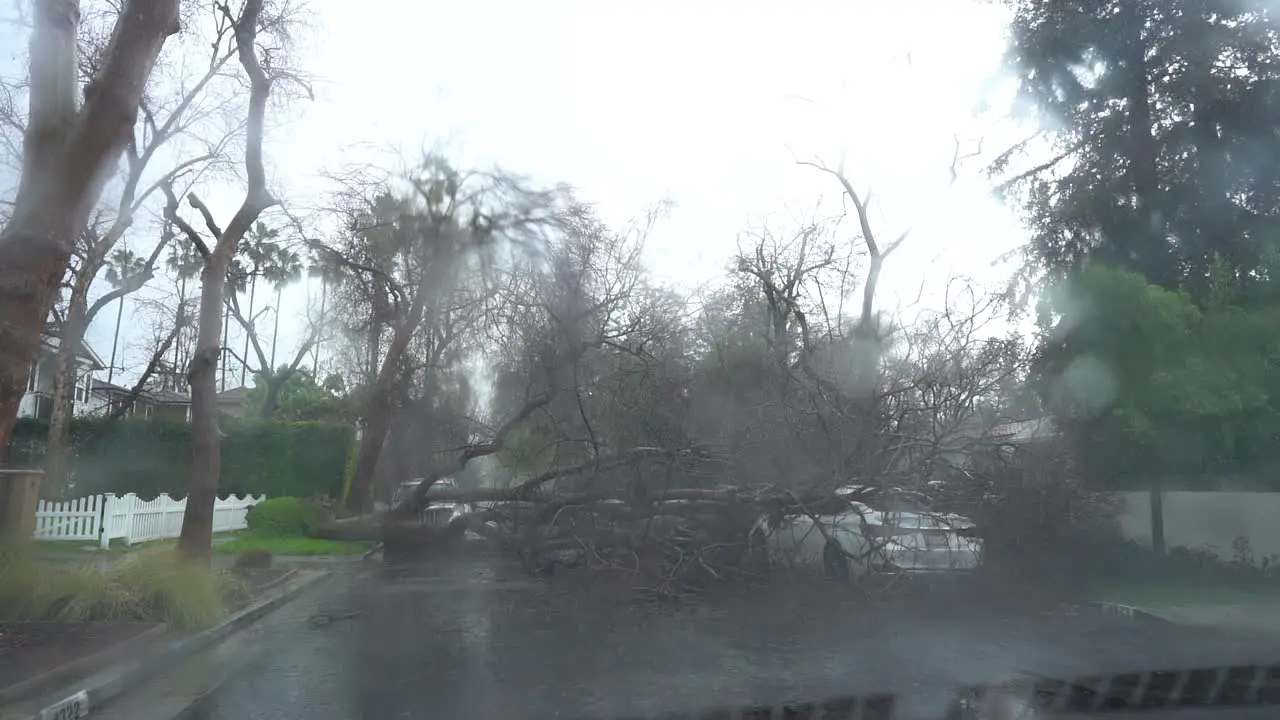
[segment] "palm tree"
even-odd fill
[[[264,268],[263,279],[271,284],[276,293],[273,334],[270,357],[270,371],[274,373],[280,314],[281,293],[284,288],[300,280],[302,276],[303,266],[300,256],[292,249],[277,244],[269,247],[268,261]]]
[[[241,247],[241,251],[251,268],[249,282],[249,303],[246,317],[252,319],[256,302],[256,281],[268,266],[270,257],[277,244],[279,230],[257,222]],[[247,328],[246,330],[242,353],[242,358],[248,358],[250,341]],[[247,364],[242,362],[240,382],[243,387],[247,378]]]
[[[145,272],[147,264],[146,258],[137,255],[126,247],[122,247],[113,251],[106,259],[105,278],[114,290],[122,287],[132,278]],[[118,348],[118,342],[122,318],[125,296],[121,296],[118,301],[117,316],[114,329],[112,346],[108,368],[107,383],[111,383],[113,379]]]
[[[327,262],[322,259],[314,258],[307,271],[308,277],[317,278],[321,281],[321,289],[319,315],[323,319],[327,308],[327,298],[331,287],[342,279],[341,268],[331,261]],[[320,369],[320,342],[316,342],[313,347],[312,368],[318,377]]]
[[[169,255],[166,261],[166,266],[178,280],[180,304],[185,301],[187,282],[200,274],[204,265],[203,258],[191,242],[179,236],[169,247]],[[190,357],[184,357],[183,352],[186,343],[179,341],[174,343],[173,372],[180,372],[186,365]],[[185,310],[180,305],[175,311],[174,323],[181,323]],[[172,383],[174,391],[182,387],[174,377],[166,378],[166,384]]]

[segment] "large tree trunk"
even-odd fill
[[[41,492],[44,497],[61,499],[65,496],[68,486],[71,453],[70,432],[74,408],[73,394],[78,380],[76,351],[83,333],[84,312],[82,303],[78,311],[74,303],[62,328],[62,334],[55,362],[53,404],[47,439],[44,471]],[[79,332],[73,327],[74,323],[82,327]]]
[[[247,318],[251,320],[254,316],[255,299],[256,291],[256,274],[250,279],[250,292]],[[253,331],[253,327],[246,327],[242,353],[242,358],[248,358],[250,347],[250,337]],[[241,366],[240,383],[241,388],[245,385],[247,378],[247,363],[242,362]],[[268,370],[273,370],[273,368],[268,368]],[[323,317],[323,309],[321,314]]]
[[[196,348],[189,369],[193,446],[189,491],[178,546],[179,552],[188,559],[208,563],[211,551],[213,514],[219,482],[221,463],[216,388],[227,273],[240,242],[263,211],[276,202],[267,189],[263,153],[265,111],[273,83],[256,56],[256,35],[264,0],[248,0],[234,28],[239,60],[250,82],[246,130],[245,165],[247,184],[244,200],[224,231],[218,232],[211,211],[192,194],[188,195],[189,203],[199,210],[216,242],[205,256]],[[199,247],[203,245],[194,229],[185,223],[179,225]]]
[[[273,371],[262,380],[266,383],[266,391],[260,412],[262,419],[271,419],[279,409],[279,399],[284,384],[293,373],[276,375]]]
[[[1150,12],[1144,3],[1133,0],[1121,4],[1118,17],[1123,63],[1123,81],[1128,104],[1127,115],[1129,135],[1126,147],[1129,179],[1137,200],[1136,232],[1130,242],[1142,243],[1133,259],[1138,265],[1137,270],[1154,283],[1167,289],[1177,289],[1180,278],[1177,261],[1167,241],[1158,163],[1160,148],[1153,130],[1155,126],[1150,88],[1151,71],[1147,63],[1148,45],[1145,26]]]
[[[217,372],[221,350],[222,321],[225,279],[234,249],[226,253],[227,243],[219,243],[203,269],[198,334],[188,376],[191,393],[192,461],[189,489],[178,550],[188,558],[207,561],[211,548],[213,512],[218,490],[221,464],[220,449],[221,434],[218,425],[216,396],[217,392]]]
[[[90,319],[87,298],[90,285],[101,264],[98,249],[94,248],[84,260],[73,284],[66,318],[60,329],[59,344],[55,368],[53,406],[47,440],[44,477],[42,481],[42,494],[47,497],[62,498],[67,488],[71,455],[70,430],[74,407],[73,395],[78,377],[77,368],[77,355]]]
[[[390,359],[389,354],[384,363],[384,369],[374,386],[359,449],[353,478],[346,502],[347,509],[358,516],[372,511],[374,474],[391,425],[393,408],[394,383],[399,376],[397,372],[386,373],[385,368]]]
[[[76,111],[78,93],[76,43],[80,9],[74,0],[40,0],[35,3],[35,21],[31,36],[30,108],[21,178],[12,216],[0,233],[0,448],[6,447],[39,345],[43,324],[67,265],[76,235],[82,230],[133,125],[146,84],[166,38],[178,29],[178,2],[174,0],[129,0],[121,12],[102,60],[101,70],[85,90],[85,108]]]
[[[118,300],[117,315],[114,328],[112,347],[108,369],[107,382],[111,383],[113,379],[117,354],[120,328],[122,321],[124,298],[122,297]]]
[[[391,425],[397,384],[403,378],[400,371],[401,359],[422,320],[425,309],[427,292],[425,286],[420,286],[407,318],[398,326],[383,360],[371,394],[366,426],[362,435],[354,475],[346,502],[347,509],[356,514],[364,514],[372,511],[374,474]]]
[[[227,362],[227,358],[229,354],[228,338],[230,314],[229,306],[224,308],[221,319],[222,327],[221,359],[220,361],[221,371],[220,390],[225,392],[226,388]],[[224,290],[224,298],[227,297]]]

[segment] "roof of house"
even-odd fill
[[[1048,438],[1057,436],[1060,432],[1052,418],[1045,417],[1017,422],[1004,423],[993,428],[992,435],[1004,442],[1016,443]]]
[[[172,405],[184,405],[191,403],[190,394],[178,391],[158,388],[142,390],[139,397],[153,404]],[[216,394],[217,402],[224,404],[243,403],[247,398],[248,388],[238,387]],[[126,395],[132,392],[131,389],[99,380],[94,380],[93,391],[111,395]]]
[[[216,397],[219,403],[228,404],[242,403],[246,401],[248,396],[249,388],[241,386],[218,393]]]
[[[150,403],[160,405],[178,405],[190,403],[189,395],[180,392],[164,389],[149,388],[142,390],[139,394],[139,398]],[[132,389],[99,380],[94,380],[92,392],[118,396],[123,395],[130,395]]]
[[[106,367],[102,360],[81,337],[77,350],[77,355],[90,361],[93,365],[95,370],[102,369]],[[52,348],[56,349],[61,344],[61,326],[56,323],[46,323],[42,339]]]

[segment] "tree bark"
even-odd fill
[[[256,274],[250,279],[250,287],[248,313],[248,318],[253,318],[254,314],[256,287]],[[252,327],[250,323],[250,327],[245,328],[246,335],[242,352],[242,357],[247,359],[249,350],[250,336],[252,333]],[[247,363],[242,362],[240,378],[240,384],[243,388],[247,380]]]
[[[278,338],[279,322],[279,314],[282,290],[278,287],[276,291],[277,295],[274,312],[273,331],[271,347],[270,358],[268,365],[270,373],[274,374],[276,371],[275,361]]]
[[[250,82],[246,131],[245,164],[247,182],[244,200],[224,231],[218,228],[209,210],[192,194],[188,195],[189,204],[199,210],[209,231],[216,240],[211,252],[190,225],[174,216],[176,223],[203,252],[205,264],[202,274],[202,287],[197,340],[188,375],[191,392],[191,409],[193,445],[190,485],[178,547],[179,552],[189,560],[208,564],[211,550],[213,513],[219,482],[221,463],[216,389],[227,272],[240,242],[262,212],[276,202],[267,189],[263,152],[265,113],[273,82],[256,56],[256,37],[264,0],[247,0],[241,15],[235,22],[235,36],[238,58]]]
[[[193,446],[190,485],[178,547],[182,554],[191,559],[208,561],[211,548],[213,512],[220,478],[220,447],[221,435],[218,423],[216,399],[217,387],[216,373],[220,358],[225,279],[235,248],[233,243],[219,241],[202,271],[202,286],[196,347],[189,367],[188,378],[191,391],[191,415]]]
[[[70,306],[60,332],[59,345],[55,361],[53,405],[47,439],[45,463],[41,492],[45,497],[61,499],[65,496],[68,484],[71,455],[70,430],[74,408],[73,395],[77,380],[77,351],[87,327],[85,294],[88,284],[78,276],[73,288]],[[83,286],[84,292],[76,293]]]
[[[177,30],[179,3],[175,0],[129,0],[119,15],[99,72],[85,90],[85,106],[77,112],[76,37],[80,11],[75,0],[42,0],[35,3],[35,23],[31,37],[30,109],[21,178],[12,216],[0,232],[0,448],[6,447],[39,345],[44,322],[66,269],[76,235],[81,232],[132,127],[151,71],[167,37]]]
[[[220,384],[220,391],[226,391],[227,354],[228,340],[230,313],[229,307],[224,307],[222,316],[220,322],[222,326],[222,340],[220,348],[222,348],[220,358],[221,375]],[[226,298],[225,287],[223,297]],[[232,292],[236,292],[233,287]],[[201,324],[203,327],[203,319]]]
[[[1163,504],[1164,494],[1163,479],[1157,475],[1149,491],[1149,506],[1151,522],[1151,535],[1153,552],[1161,556],[1167,554],[1164,520]]]
[[[1148,44],[1146,34],[1146,23],[1150,13],[1146,3],[1137,0],[1121,3],[1118,19],[1122,52],[1124,92],[1129,104],[1127,114],[1129,136],[1126,148],[1129,179],[1137,200],[1134,235],[1131,241],[1141,242],[1132,260],[1138,264],[1137,270],[1154,283],[1168,289],[1177,289],[1180,278],[1176,259],[1167,240],[1159,171],[1159,144],[1153,132],[1154,124],[1150,87],[1151,73],[1147,63]]]
[[[113,379],[117,354],[120,326],[122,321],[124,297],[118,299],[117,316],[113,336],[112,349],[109,362],[107,382],[111,383]]]
[[[391,424],[397,382],[402,375],[399,371],[400,361],[422,317],[425,305],[425,288],[420,288],[410,312],[410,317],[398,327],[382,363],[371,394],[366,426],[362,435],[354,475],[346,501],[347,509],[356,514],[364,514],[372,511],[374,473]]]

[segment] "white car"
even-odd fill
[[[766,516],[757,521],[750,534],[754,543],[763,542],[771,561],[797,566],[820,567],[827,577],[843,581],[855,581],[872,572],[923,575],[966,572],[980,567],[982,556],[982,539],[975,537],[973,521],[959,515],[904,511],[881,511],[857,501],[848,503],[848,510],[834,515],[809,515]]]
[[[431,503],[420,511],[419,520],[425,524],[437,525],[446,525],[456,517],[466,514],[470,509],[464,504],[458,503]],[[405,499],[422,483],[424,479],[417,479],[401,483],[394,492],[391,503],[393,507]],[[455,481],[449,478],[442,478],[433,485],[431,489],[454,490],[458,489]]]

